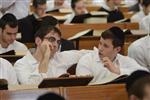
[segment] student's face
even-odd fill
[[[145,13],[147,16],[150,12],[150,5],[148,5],[145,9]]]
[[[45,36],[43,42],[45,41],[50,42],[52,45],[54,49],[52,52],[55,53],[57,52],[60,46],[61,39],[59,35],[57,35],[59,34],[53,31],[50,32],[50,33]],[[47,40],[48,40],[49,41],[47,41]]]
[[[2,30],[2,35],[1,33],[2,39],[2,41],[8,44],[8,45],[12,43],[16,40],[16,36],[18,31],[18,26],[14,28],[12,28],[8,25],[6,25],[4,30]]]
[[[111,59],[113,59],[117,54],[120,50],[120,47],[116,47],[115,49],[112,43],[112,40],[110,39],[103,39],[101,36],[100,41],[98,46],[99,50],[99,54],[100,58],[107,57]]]
[[[113,3],[116,5],[120,5],[122,0],[113,0]]]
[[[150,85],[147,85],[145,88],[145,95],[143,99],[144,100],[150,100]]]
[[[47,7],[46,4],[42,4],[44,5],[39,5],[37,6],[39,7],[35,8],[35,12],[39,17],[43,17],[46,13],[46,11]]]
[[[85,14],[86,9],[85,2],[82,0],[78,1],[75,5],[75,9],[74,10],[77,16],[78,15]]]
[[[55,0],[55,3],[58,5],[62,6],[63,5],[65,0]]]

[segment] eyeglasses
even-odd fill
[[[59,45],[61,44],[61,40],[56,40],[56,38],[54,37],[47,37],[43,38],[48,40],[48,41],[52,43],[57,42],[58,46]]]

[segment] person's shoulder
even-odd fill
[[[14,41],[13,45],[16,47],[22,49],[20,48],[24,49],[28,49],[27,48],[25,45],[25,44],[22,43],[17,41]]]
[[[9,63],[9,64],[11,63],[7,60],[2,58],[0,58],[0,62],[3,63]]]
[[[146,37],[148,36],[144,37],[133,42],[129,47],[130,48],[136,48],[134,49],[141,48],[143,45],[144,47],[145,42],[145,38],[148,38]]]
[[[120,55],[122,54],[117,54],[119,61],[129,63],[129,62],[133,62],[134,60],[134,59],[128,56]]]
[[[0,63],[2,67],[8,68],[12,67],[12,65],[8,60],[1,58],[0,59]],[[6,67],[6,65],[7,65],[7,66]]]

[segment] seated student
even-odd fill
[[[53,11],[57,10],[61,8],[70,8],[71,6],[70,7],[71,1],[69,0],[47,0],[47,10],[45,11]]]
[[[133,72],[127,79],[126,86],[126,88],[128,95],[129,100],[150,100],[150,73],[145,71],[137,71]]]
[[[99,11],[104,11],[108,13],[107,22],[112,22],[120,20],[125,18],[124,17],[124,16],[122,12],[120,10],[119,12],[118,6],[121,2],[121,0],[105,0],[105,2],[101,4],[101,9],[100,7]]]
[[[19,32],[21,32],[21,42],[26,43],[30,42],[34,42],[34,35],[38,29],[40,25],[40,18],[44,16],[45,15],[46,7],[46,0],[33,0],[33,5],[34,11],[33,9],[33,14],[30,15],[24,18],[19,20]]]
[[[128,56],[129,56],[136,60],[140,65],[145,67],[149,69],[150,71],[150,41],[149,43],[150,39],[150,36],[148,36],[150,35],[146,36],[133,42],[129,47],[128,50]]]
[[[125,39],[125,35],[123,31],[119,28],[117,27],[113,27],[109,29],[103,32],[102,32],[100,40],[98,47],[98,50],[96,47],[93,52],[94,53],[89,53],[85,55],[80,59],[78,64],[77,67],[76,71],[76,75],[79,76],[89,75],[94,77],[90,84],[99,84],[99,82],[103,79],[105,79],[105,76],[110,76],[108,75],[116,74],[121,75],[126,74],[128,75],[134,71],[139,69],[143,69],[147,70],[139,65],[134,59],[121,55],[119,53],[124,44]]]
[[[150,0],[143,0],[143,2],[141,4],[143,9],[142,10],[131,17],[131,22],[139,22],[143,19],[142,18],[149,14],[150,10]]]
[[[20,51],[26,52],[28,50],[26,46],[23,44],[17,41],[16,42],[16,37],[18,30],[18,22],[15,16],[11,14],[8,13],[4,15],[0,20],[0,54],[7,52],[11,50]]]
[[[71,1],[71,7],[72,7],[73,12],[64,23],[66,24],[68,24],[68,23],[82,23],[82,21],[79,21],[79,20],[74,20],[74,19],[76,16],[84,15],[84,14],[88,14],[88,12],[86,8],[84,0],[73,0]],[[85,18],[89,16],[84,16]],[[83,17],[83,16],[82,16]],[[83,19],[84,19],[84,18]]]
[[[12,65],[6,60],[2,58],[0,58],[0,79],[6,79],[8,82],[8,84],[13,85],[14,84],[18,84],[16,75],[15,70],[14,70]]]
[[[68,68],[77,63],[81,56],[90,51],[76,51],[76,50],[61,52],[56,52],[59,50],[60,44],[61,32],[55,27],[44,26],[40,28],[35,35],[35,39],[36,49],[32,54],[29,52],[21,59],[16,62],[14,66],[20,83],[23,84],[39,84],[43,78],[44,78],[51,77],[49,78],[55,77],[55,78],[60,76],[65,73]]]

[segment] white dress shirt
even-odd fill
[[[146,36],[142,38],[138,40],[137,40],[130,45],[128,49],[128,56],[132,57],[133,58],[142,66],[147,67],[150,71],[150,36]]]
[[[54,56],[54,57],[50,59],[48,67],[48,69],[47,73],[39,73],[39,68],[38,70],[39,63],[32,55],[29,51],[22,59],[21,59],[16,62],[14,66],[15,66],[15,68],[17,75],[18,78],[20,83],[23,84],[39,84],[42,80],[44,78],[51,78],[55,77],[54,78],[58,77],[63,74],[67,72],[65,71],[74,64],[78,63],[78,61],[82,55],[83,56],[86,53],[91,52],[88,50],[83,50],[79,51],[75,50],[70,50],[72,51],[57,52]]]
[[[17,19],[20,19],[26,17],[29,13],[30,0],[1,0],[0,3],[0,8],[1,16],[6,13],[11,13],[15,15]],[[2,9],[6,12],[1,12],[2,10]]]
[[[146,32],[150,32],[150,12],[149,15],[145,16],[142,20],[142,22],[141,20],[139,25],[141,30],[145,30]]]
[[[89,53],[83,56],[79,61],[78,66],[77,64],[76,75],[78,76],[82,76],[89,75],[94,77],[92,81],[91,80],[90,84],[100,84],[102,80],[106,78],[106,76],[112,75],[112,73],[105,67],[104,66],[104,65],[99,57],[98,49],[96,47],[92,53]],[[144,69],[146,68],[142,67],[134,60],[133,59],[126,56],[123,56],[119,54],[117,54],[116,58],[113,62],[113,64],[116,64],[120,69],[121,74],[119,75],[123,75],[125,74],[129,75],[130,74],[134,71],[140,69]]]
[[[0,79],[6,79],[8,82],[8,84],[13,85],[14,84],[18,84],[16,75],[15,70],[14,70],[12,65],[6,60],[2,58],[0,58]]]
[[[138,23],[146,16],[143,11],[142,9],[141,11],[137,13],[131,17],[131,22],[138,22]]]
[[[0,54],[13,50],[15,50],[17,53],[17,51],[20,52],[27,52],[28,50],[26,46],[24,44],[17,41],[14,41],[14,42],[7,47],[8,48],[3,48],[0,43]]]

